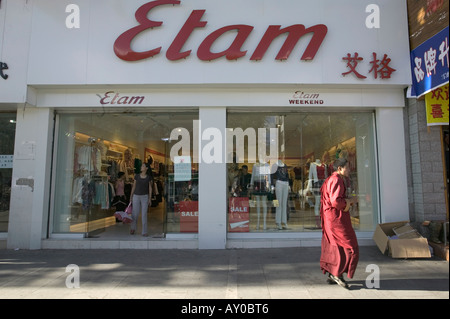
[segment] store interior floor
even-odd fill
[[[94,233],[93,237],[104,239],[118,239],[116,238],[135,240],[151,238],[164,238],[164,208],[161,204],[157,207],[148,208],[147,217],[148,233],[148,237],[142,237],[142,217],[140,214],[137,224],[137,229],[134,235],[130,235],[130,224],[125,224],[121,222],[117,222],[114,216],[109,219],[114,219],[114,223],[109,226],[104,228],[104,231],[98,233]]]
[[[165,205],[162,203],[156,207],[150,207],[147,214],[148,232],[148,237],[142,237],[141,216],[140,214],[137,224],[137,229],[134,235],[130,235],[130,224],[125,224],[121,222],[117,222],[114,216],[107,217],[101,222],[102,226],[97,230],[90,233],[90,237],[104,239],[139,240],[146,240],[154,238],[165,238],[165,232],[164,226],[165,218]],[[259,227],[258,226],[258,219],[256,207],[251,207],[249,216],[250,220],[249,225],[249,232],[254,233],[276,233],[321,231],[319,218],[315,214],[314,207],[307,205],[298,209],[291,208],[288,215],[288,228],[279,230],[275,222],[276,207],[267,207],[266,224],[266,229],[264,229],[264,223],[262,211],[260,212]],[[174,217],[174,212],[167,216],[168,223],[166,227],[166,232],[170,232],[179,233],[179,218]],[[355,228],[358,228],[358,218],[351,218]]]

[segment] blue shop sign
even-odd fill
[[[449,27],[447,27],[423,43],[411,52],[411,59],[412,81],[411,96],[419,97],[449,82]]]

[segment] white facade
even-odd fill
[[[17,110],[17,122],[8,242],[8,248],[41,248],[48,237],[52,237],[49,225],[54,120],[53,111],[99,112],[104,109],[123,111],[181,108],[197,108],[203,128],[214,127],[225,133],[227,110],[289,109],[322,110],[371,110],[375,111],[380,209],[379,222],[409,220],[405,159],[405,142],[403,125],[404,89],[410,82],[410,71],[406,1],[382,0],[367,2],[357,0],[335,1],[331,0],[311,1],[286,0],[214,1],[201,0],[161,1],[84,0],[76,1],[35,0],[21,1],[5,0],[0,7],[0,34],[3,38],[0,48],[0,61],[8,63],[8,80],[0,80],[0,110]],[[245,240],[255,240],[255,236],[240,236],[227,234],[226,215],[226,164],[201,164],[199,182],[199,232],[194,247],[207,248],[245,247]],[[284,42],[284,36],[276,37],[260,61],[250,60],[269,26],[279,25],[283,28],[302,23],[306,28],[325,24],[327,31],[313,59],[306,61],[300,59],[312,39],[311,33],[302,36],[287,60],[279,61],[275,59]],[[114,43],[121,34],[137,25],[135,13],[143,4],[155,4],[143,22],[161,21],[162,25],[139,33],[131,44],[131,49],[137,53],[161,47],[161,51],[150,58],[130,62],[120,58],[114,52]],[[192,50],[187,57],[174,61],[168,59],[167,52],[185,23],[194,12],[207,24],[194,28],[178,53]],[[209,36],[216,39],[211,46],[211,53],[229,52],[233,45],[246,55],[234,60],[223,57],[203,62],[196,53]],[[268,236],[256,245],[290,244],[285,239],[294,239],[296,245],[309,245],[312,235]],[[381,69],[383,57],[390,58],[389,66],[395,69],[386,79],[372,70],[374,53]],[[379,28],[369,28],[372,14],[377,19],[376,11],[366,13],[366,7],[374,2],[379,8]],[[355,67],[361,78],[350,72],[345,57],[355,57],[356,52],[362,59]],[[76,11],[65,12],[69,4],[77,4],[79,11],[79,28],[68,28],[77,18]],[[312,94],[322,102],[310,104],[299,97],[297,92]],[[215,31],[225,27],[239,25],[240,32],[231,31],[219,36]],[[17,182],[21,178],[33,182],[34,188]],[[320,244],[320,233],[311,239]],[[234,45],[236,40],[245,40],[241,45]]]

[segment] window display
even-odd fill
[[[161,236],[168,232],[181,232],[186,231],[180,207],[185,207],[184,202],[197,200],[198,171],[196,165],[189,165],[190,178],[182,181],[174,180],[174,164],[169,157],[172,143],[168,138],[172,130],[177,127],[192,128],[193,121],[198,117],[194,112],[178,113],[106,113],[101,115],[95,114],[58,114],[58,131],[54,175],[54,190],[52,211],[53,221],[53,233],[79,233],[85,236],[130,236],[130,227],[119,227],[123,224],[132,224],[130,215],[125,212],[129,204],[132,187],[136,175],[140,172],[143,163],[149,168],[148,173],[153,181],[151,200],[147,212],[148,236]],[[135,221],[137,225],[134,233],[141,233],[142,223],[140,219]],[[198,209],[190,215],[198,215]],[[187,231],[196,231],[194,226]]]
[[[377,196],[374,127],[373,112],[351,113],[309,113],[291,112],[282,114],[229,112],[226,127],[245,131],[250,127],[255,131],[262,128],[267,130],[275,128],[279,131],[276,140],[267,134],[266,150],[258,150],[258,154],[268,155],[270,145],[276,145],[278,161],[261,161],[261,156],[254,156],[248,145],[244,143],[244,149],[237,149],[243,146],[235,142],[234,149],[236,155],[233,163],[228,164],[228,187],[229,207],[228,214],[229,232],[279,232],[320,231],[320,189],[324,182],[334,171],[333,162],[342,156],[348,160],[351,172],[346,185],[348,194],[358,197],[359,202],[350,212],[354,229],[362,231],[373,231],[378,219],[378,201]]]

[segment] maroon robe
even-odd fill
[[[321,212],[322,230],[323,234],[322,239],[322,248],[320,262],[320,266],[324,274],[327,272],[335,276],[340,277],[343,273],[347,273],[347,277],[352,278],[356,269],[359,258],[359,249],[356,235],[352,226],[349,212],[344,210],[347,208],[346,200],[346,187],[344,181],[336,171],[325,181],[321,189]]]

